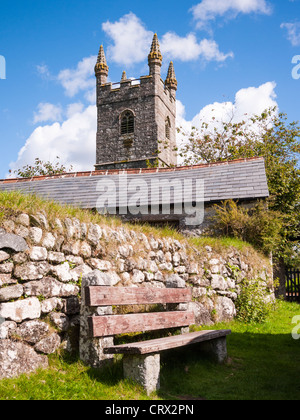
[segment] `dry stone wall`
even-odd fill
[[[94,273],[100,273],[107,283],[116,287],[128,286],[137,287],[191,287],[193,291],[193,299],[189,309],[193,309],[198,324],[211,324],[217,321],[232,319],[236,313],[235,302],[239,292],[241,280],[245,277],[251,278],[260,277],[272,285],[272,267],[265,258],[258,255],[252,256],[232,248],[221,255],[208,246],[199,249],[191,246],[186,240],[179,241],[170,237],[156,238],[151,235],[147,236],[138,229],[134,231],[125,225],[113,227],[81,222],[74,218],[56,219],[50,222],[45,214],[39,213],[34,215],[25,214],[13,215],[1,222],[0,233],[0,378],[13,377],[25,372],[29,372],[40,366],[47,367],[47,356],[62,347],[70,351],[78,349],[80,315],[80,295],[82,279]]]

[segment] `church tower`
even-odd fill
[[[140,77],[140,79],[128,80],[125,70],[118,84],[107,83],[108,69],[103,46],[101,45],[95,69],[95,73],[97,81],[97,108],[98,112],[97,121],[96,160],[95,170],[110,169],[143,168],[154,165],[161,167],[176,166],[177,162],[176,153],[176,100],[177,82],[173,65],[171,61],[165,83],[161,78],[162,56],[157,35],[155,33],[148,58],[149,75]]]

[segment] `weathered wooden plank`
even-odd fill
[[[163,304],[168,303],[183,303],[191,301],[192,295],[191,289],[182,289],[176,288],[165,289],[151,288],[119,287],[121,288],[113,287],[93,286],[91,287],[86,287],[85,295],[86,297],[86,305],[91,306],[123,305],[146,304],[154,304],[159,303]]]
[[[109,354],[145,354],[159,352],[165,350],[176,348],[192,344],[198,343],[215,339],[222,337],[226,337],[227,335],[231,334],[231,330],[213,330],[211,331],[203,331],[162,338],[140,342],[133,343],[110,347],[104,348],[104,353]]]
[[[110,336],[118,334],[122,334],[132,332],[140,332],[187,326],[195,322],[195,317],[192,312],[182,311],[175,311],[173,312],[167,312],[145,313],[123,315],[97,316],[89,317],[89,322],[91,334],[94,337]]]

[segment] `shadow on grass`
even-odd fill
[[[120,357],[116,357],[115,359],[109,360],[100,368],[94,368],[90,367],[80,360],[79,353],[62,352],[59,357],[62,363],[70,367],[71,368],[74,364],[75,368],[80,363],[85,369],[85,373],[89,376],[91,380],[100,382],[109,386],[113,386],[118,384],[123,378],[123,374],[122,361]]]
[[[177,349],[161,352],[161,388],[157,394],[161,398],[167,400],[196,400],[200,399],[215,400],[300,400],[300,363],[299,340],[293,340],[291,334],[268,334],[248,332],[234,332],[227,337],[228,359],[224,364],[220,365],[212,361],[210,357],[202,353],[199,344],[192,345]],[[87,373],[92,381],[96,381],[108,386],[117,386],[123,379],[122,359],[120,357],[100,369],[88,368]],[[78,355],[74,356],[65,356],[63,361],[71,365],[78,362]]]
[[[229,399],[234,400],[242,399],[251,400],[269,399],[274,400],[300,400],[300,385],[299,381],[300,369],[300,355],[299,348],[300,342],[292,339],[290,334],[260,334],[244,332],[246,333],[234,333],[227,338],[228,354],[228,360],[222,365],[215,364],[208,356],[202,354],[197,344],[163,354],[161,374],[161,388],[159,395],[163,398],[172,396],[177,398],[183,395],[199,398],[215,400]]]
[[[118,384],[123,378],[123,368],[122,361],[121,359],[115,360],[106,363],[103,367],[99,368],[90,368],[87,372],[91,379],[101,382],[103,384],[110,386],[114,386]]]

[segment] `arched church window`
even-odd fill
[[[121,135],[129,134],[134,133],[134,127],[135,123],[134,120],[134,116],[132,112],[130,111],[126,111],[122,114],[121,121]]]
[[[167,117],[165,121],[165,137],[168,139],[170,139],[170,133],[171,125],[169,117]]]

